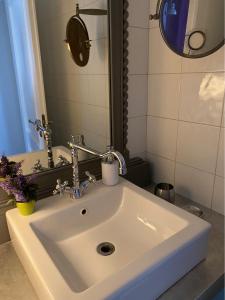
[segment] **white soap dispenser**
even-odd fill
[[[116,185],[119,181],[119,165],[118,160],[115,159],[113,154],[109,154],[103,158],[101,163],[102,171],[102,180],[103,184],[110,186]],[[108,146],[107,149],[108,151],[113,150],[112,147]]]

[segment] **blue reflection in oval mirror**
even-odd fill
[[[168,47],[178,54],[185,57],[196,58],[206,56],[214,52],[224,45],[224,0],[162,0],[160,10],[160,26],[162,35]]]

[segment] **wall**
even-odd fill
[[[21,115],[17,90],[17,86],[16,82],[13,59],[11,49],[10,39],[8,26],[4,2],[0,0],[0,63],[1,67],[0,74],[0,156],[3,154],[8,155],[12,155],[18,153],[25,152],[25,146],[22,125],[21,119]]]
[[[48,116],[49,120],[53,122],[54,145],[66,145],[72,134],[84,134],[86,144],[100,151],[105,150],[107,144],[110,144],[109,127],[109,98],[108,75],[108,61],[107,16],[81,16],[86,24],[91,41],[90,59],[87,66],[83,67],[78,67],[73,61],[65,43],[66,26],[68,21],[75,13],[75,1],[71,0],[67,1],[57,0],[36,0],[37,15],[39,31],[42,58]],[[106,0],[79,0],[80,8],[98,8],[107,9]]]
[[[205,58],[195,60],[182,58],[168,49],[162,39],[157,21],[149,21],[149,58],[147,128],[147,158],[151,164],[152,178],[155,183],[165,181],[174,184],[177,192],[182,195],[224,214],[224,91],[225,87],[224,72],[224,48]],[[156,0],[150,0],[150,14],[155,12]]]

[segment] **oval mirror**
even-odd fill
[[[89,60],[90,50],[90,46],[91,48],[88,32],[86,27],[83,21],[79,16],[75,15],[75,16],[71,17],[67,25],[66,34],[66,38],[65,42],[67,43],[73,59],[77,65],[82,67],[86,66]]]
[[[162,35],[169,48],[179,55],[190,58],[198,58],[206,56],[214,52],[224,45],[224,0],[162,0],[160,8],[160,27]]]

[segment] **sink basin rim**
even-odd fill
[[[26,218],[21,223],[21,218],[16,210],[7,212],[7,218],[9,225],[14,223],[13,230],[11,225],[10,227],[12,237],[16,235],[20,242],[20,246],[17,245],[17,249],[22,247],[28,258],[30,263],[40,276],[38,277],[42,283],[49,292],[50,297],[54,294],[58,295],[54,299],[62,299],[62,297],[68,299],[79,299],[91,300],[94,296],[99,297],[99,289],[101,292],[102,297],[108,297],[116,290],[118,291],[128,285],[138,277],[141,281],[147,272],[151,272],[158,264],[163,263],[163,258],[168,259],[169,255],[174,255],[175,251],[178,251],[188,243],[193,240],[193,231],[195,239],[205,232],[209,230],[210,226],[208,223],[164,201],[153,195],[150,195],[151,200],[170,211],[177,212],[183,218],[188,221],[189,225],[172,237],[157,246],[149,252],[117,273],[90,287],[81,293],[75,293],[69,289],[67,284],[59,272],[57,268],[51,260],[43,246],[31,228],[30,224],[41,217],[49,215],[49,213],[54,213],[62,209],[78,205],[86,203],[90,200],[92,194],[90,194],[82,200],[67,203],[65,199],[60,199],[57,197],[52,197],[48,199],[49,203],[49,207],[44,211],[40,211]],[[125,180],[121,180],[121,184],[130,188],[144,196],[149,197],[149,192],[143,190]],[[49,274],[54,274],[54,279],[44,273],[47,268]],[[54,209],[50,204],[50,200],[55,204]],[[40,259],[36,262],[33,253]],[[24,236],[29,236],[28,241]],[[60,290],[56,290],[60,285]],[[23,254],[18,253],[19,257]],[[49,284],[46,286],[46,281]]]

